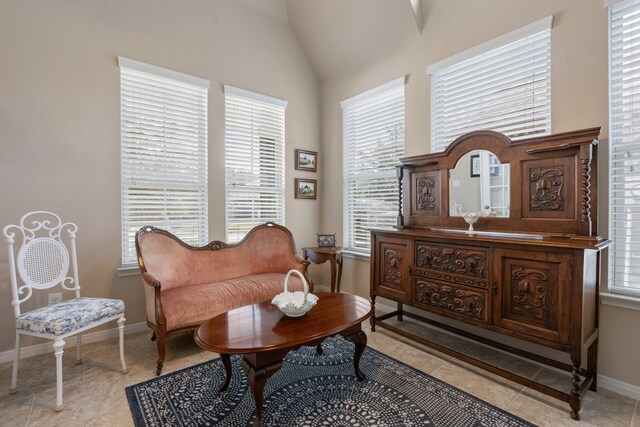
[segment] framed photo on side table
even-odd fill
[[[333,234],[317,234],[318,247],[335,247],[335,233]]]
[[[297,149],[295,151],[295,169],[308,171],[315,172],[317,171],[317,152]]]
[[[317,199],[317,180],[313,179],[303,179],[295,178],[295,199]]]

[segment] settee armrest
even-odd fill
[[[162,308],[161,287],[161,282],[152,274],[146,271],[141,274],[145,285],[145,301],[147,317],[148,322],[153,323],[160,330],[164,331],[166,327],[166,319]]]
[[[155,288],[160,288],[161,286],[161,282],[157,279],[156,279],[154,275],[148,272],[144,272],[143,274],[142,272],[142,277],[145,284],[151,286]]]

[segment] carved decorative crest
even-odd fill
[[[384,282],[393,286],[399,289],[402,289],[402,275],[403,257],[403,253],[389,248],[384,248]]]
[[[564,166],[549,168],[532,168],[530,171],[530,195],[531,193],[530,207],[531,211],[556,211],[565,209],[563,193],[565,176],[564,170]]]
[[[436,209],[436,200],[435,196],[436,186],[436,180],[432,177],[418,178],[416,182],[417,190],[417,210],[427,210],[432,211]]]
[[[212,241],[202,248],[204,249],[208,249],[214,251],[220,250],[226,248],[228,248],[230,245],[224,242],[220,241]]]
[[[512,270],[512,309],[514,313],[539,320],[546,320],[550,311],[547,305],[547,300],[549,289],[549,279],[550,275],[547,270],[521,267],[518,267]]]

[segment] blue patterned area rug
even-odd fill
[[[314,347],[304,347],[288,355],[281,369],[267,380],[264,394],[263,425],[281,427],[296,426],[387,426],[391,427],[426,426],[530,426],[533,425],[443,382],[370,348],[366,348],[359,365],[366,378],[362,383],[356,380],[353,367],[354,345],[340,337],[333,337],[323,343],[323,356],[316,355]],[[245,375],[240,366],[241,356],[232,356],[233,375],[230,386],[225,392],[218,392],[218,386],[224,381],[224,371],[220,358],[128,387],[126,391],[134,422],[137,427],[174,426],[252,426],[255,415],[255,406]]]

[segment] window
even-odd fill
[[[501,132],[513,139],[518,139],[549,134],[551,129],[550,61],[550,33],[553,17],[549,16],[541,20],[437,63],[427,68],[431,78],[431,152],[444,151],[447,146],[458,137],[473,130],[489,129]]]
[[[343,111],[344,224],[345,246],[352,251],[369,255],[370,249],[370,228],[386,228],[396,225],[399,200],[398,181],[396,175],[396,167],[400,164],[399,160],[404,154],[404,77],[341,102]]]
[[[239,242],[253,227],[269,221],[284,225],[284,142],[286,101],[225,85],[225,178],[226,200],[226,238],[229,243]]]
[[[121,79],[121,138],[122,262],[123,266],[136,264],[135,233],[140,227],[150,225],[169,230],[188,243],[195,245],[205,244],[208,238],[207,185],[207,110],[209,81],[127,59],[118,57]]]
[[[626,1],[614,4],[610,9],[610,181],[610,212],[609,237],[613,242],[609,249],[609,286],[611,290],[634,294],[640,296],[640,221],[640,1]]]

